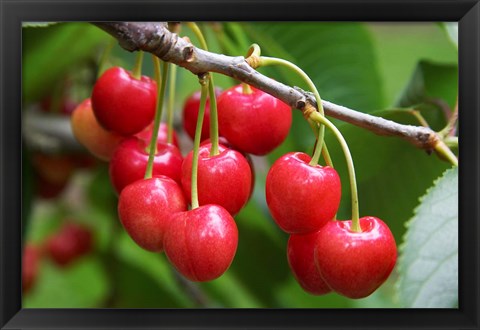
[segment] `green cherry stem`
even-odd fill
[[[247,84],[242,82],[241,84],[242,86],[242,93],[245,94],[252,94],[253,92],[250,86],[250,85]]]
[[[167,125],[167,143],[173,143],[173,118],[175,95],[176,78],[177,66],[175,65],[171,65],[170,67],[169,84],[169,93],[167,113],[167,119],[166,117]]]
[[[192,167],[191,182],[191,201],[192,209],[199,208],[198,193],[198,158],[202,127],[206,104],[206,100],[208,91],[208,74],[198,78],[201,85],[201,95],[200,104],[195,133],[193,151]]]
[[[322,150],[322,155],[324,158],[326,162],[327,165],[333,168],[334,168],[333,162],[329,153],[326,143],[324,143]],[[317,138],[317,142],[318,140],[319,128],[317,124],[309,118],[308,117],[307,121],[311,127],[314,133]]]
[[[204,36],[198,25],[194,22],[187,22],[186,24],[192,31],[199,40],[200,44],[203,49],[208,51],[208,48],[205,37]]]
[[[135,65],[132,71],[132,74],[135,79],[140,79],[141,77],[142,66],[144,53],[142,52],[144,51],[138,51],[136,58]]]
[[[458,166],[458,159],[455,155],[447,145],[446,143],[440,140],[436,143],[434,148],[437,155],[451,163],[454,166]]]
[[[209,74],[209,89],[210,111],[210,139],[211,145],[210,156],[215,156],[219,154],[219,138],[218,119],[218,115],[216,97],[214,85],[213,78],[211,74]]]
[[[210,73],[208,76],[209,82],[209,89],[210,111],[210,139],[211,145],[210,156],[214,156],[219,154],[219,143],[218,120],[218,115],[213,77]],[[187,26],[191,29],[199,40],[200,44],[203,49],[208,51],[208,47],[204,36],[201,30],[197,24],[193,22],[186,22]]]
[[[269,57],[261,56],[259,59],[259,65],[263,66],[270,65],[281,65],[286,67],[292,70],[302,78],[306,83],[311,91],[314,93],[320,115],[325,117],[322,101],[319,93],[315,85],[308,75],[300,68],[296,65],[286,60],[278,58]],[[325,128],[321,123],[319,130],[316,147],[310,163],[313,166],[318,164],[321,153],[324,143],[324,136]],[[328,163],[328,160],[326,159],[328,165],[332,167],[332,164]]]
[[[163,103],[165,94],[166,84],[168,76],[169,62],[162,62],[162,70],[161,79],[157,79],[158,92],[154,124],[151,140],[150,139],[149,156],[147,166],[144,179],[152,178],[153,168],[153,163],[155,155],[157,151],[157,141],[161,118],[162,117]],[[157,57],[152,55],[154,63],[155,71],[157,72],[157,76],[160,76],[160,61]]]
[[[330,129],[334,134],[341,145],[343,151],[346,159],[350,181],[351,194],[352,214],[352,230],[356,232],[361,232],[361,228],[359,222],[359,208],[357,187],[354,166],[352,157],[347,144],[343,136],[339,130],[325,117],[320,115],[318,112],[315,111],[310,113],[310,118],[314,121],[324,125]]]

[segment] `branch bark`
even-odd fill
[[[140,50],[154,54],[164,61],[170,62],[180,66],[197,75],[208,72],[214,72],[229,76],[262,90],[280,99],[292,107],[303,111],[308,104],[317,107],[313,94],[304,91],[297,87],[288,86],[261,74],[248,64],[243,56],[232,57],[206,51],[196,47],[187,39],[169,31],[167,23],[163,22],[156,23],[138,22],[97,22],[93,24],[104,30],[117,39],[121,47],[129,51],[136,51]],[[437,134],[429,128],[409,125],[405,125],[350,109],[327,101],[323,101],[323,106],[326,114],[330,116],[368,130],[379,135],[388,136],[397,136],[428,152],[432,152],[440,140]]]

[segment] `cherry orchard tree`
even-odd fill
[[[283,307],[280,296],[272,295],[271,290],[285,280],[298,282],[294,288],[310,293],[312,306],[332,305],[331,297],[380,299],[383,304],[395,305],[392,299],[379,298],[395,286],[404,306],[429,307],[451,307],[458,301],[455,276],[459,258],[452,258],[456,237],[454,229],[447,261],[441,256],[435,259],[452,278],[447,289],[448,299],[431,299],[445,277],[422,262],[443,239],[420,245],[419,253],[415,253],[420,228],[430,228],[433,214],[420,210],[449,208],[449,218],[434,233],[451,232],[458,219],[455,202],[458,159],[455,153],[457,116],[455,74],[456,67],[421,61],[404,93],[393,107],[382,110],[380,98],[359,96],[358,100],[341,98],[338,87],[345,84],[324,72],[341,66],[342,57],[335,57],[333,62],[326,61],[322,52],[306,51],[307,47],[281,52],[281,48],[291,43],[280,26],[267,27],[264,34],[253,25],[231,23],[203,25],[203,32],[210,32],[209,44],[196,23],[100,23],[93,23],[115,38],[122,49],[137,54],[131,77],[111,80],[109,72],[125,70],[117,66],[105,71],[107,55],[102,57],[92,97],[92,109],[106,142],[100,158],[110,162],[110,179],[120,198],[118,217],[123,227],[117,229],[129,243],[136,242],[151,259],[153,250],[164,258],[161,264],[172,270],[177,290],[174,300],[186,295],[194,304],[208,305],[212,284],[224,306],[269,306],[274,301]],[[168,163],[158,160],[167,146],[174,149],[174,129],[175,79],[183,75],[197,78],[202,92],[194,120],[193,149],[184,162]],[[232,281],[232,274],[247,286],[268,281],[272,286],[250,297],[240,290],[241,303],[222,295],[222,282]],[[262,265],[261,256],[280,254],[284,257],[272,259],[286,269],[278,274],[252,274],[247,265],[249,260]],[[144,53],[152,53],[156,89],[139,86]],[[348,25],[332,25],[331,34],[359,38],[358,49],[365,49],[364,30]],[[454,166],[436,182],[418,208],[405,238],[403,225],[413,214],[395,209],[414,209],[417,199],[446,168]],[[133,156],[119,156],[123,145],[134,140],[143,160],[139,162]],[[379,82],[358,74],[356,91],[378,88]],[[398,176],[410,182],[426,171],[428,175],[414,183],[406,194],[397,190]],[[304,57],[317,60],[323,68],[314,79],[306,73],[317,72],[310,66],[301,65]],[[323,38],[307,32],[305,24],[295,28],[308,45],[309,38]],[[159,133],[165,103],[167,120],[165,141],[161,141]],[[437,195],[448,191],[448,203],[432,207]],[[78,139],[89,150],[98,150],[92,139]],[[129,78],[136,87],[135,94],[121,89]],[[156,99],[147,110],[131,110],[151,99]],[[82,136],[83,128],[72,119],[74,135]],[[216,94],[214,79],[222,80],[223,93]],[[441,79],[443,95],[429,82]],[[415,289],[415,276],[421,274],[421,290]],[[393,207],[379,207],[378,201],[387,202],[390,197]],[[259,255],[252,256],[245,244],[254,246]],[[179,208],[174,207],[181,199],[181,189],[187,198]],[[139,194],[132,194],[136,187],[150,185]],[[369,64],[375,54],[362,54]],[[224,81],[232,77],[241,84],[231,88],[235,83]],[[129,164],[135,164],[135,177],[130,174]],[[116,136],[123,136],[123,142],[111,143]],[[419,273],[410,274],[411,265],[416,265]],[[333,97],[334,103],[323,100],[321,96]],[[399,175],[397,164],[415,164],[402,167]],[[290,235],[288,246],[282,231]],[[262,203],[269,214],[261,211]],[[143,128],[150,133],[139,134]],[[207,134],[209,140],[200,144]],[[343,42],[355,44],[354,39]]]

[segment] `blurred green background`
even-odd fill
[[[293,124],[288,139],[267,157],[254,157],[256,180],[254,195],[244,210],[236,216],[239,233],[238,251],[230,268],[220,279],[207,283],[190,283],[175,272],[164,255],[147,252],[136,246],[120,226],[116,212],[117,199],[108,179],[108,164],[94,159],[80,148],[47,148],[25,143],[23,154],[23,226],[25,243],[39,246],[58,231],[66,219],[89,227],[93,236],[93,250],[67,266],[60,267],[47,258],[41,258],[35,283],[23,297],[23,308],[81,308],[104,307],[141,308],[220,307],[247,308],[311,308],[412,307],[398,292],[400,271],[396,268],[387,282],[367,299],[351,300],[333,293],[319,297],[304,293],[291,274],[286,259],[287,235],[274,224],[266,206],[264,191],[265,176],[271,163],[288,151],[312,151],[315,137],[300,112],[295,110]],[[409,109],[416,108],[434,130],[442,130],[454,108],[458,92],[458,52],[454,39],[456,26],[437,23],[356,23],[257,22],[253,23],[201,23],[210,51],[232,55],[244,55],[253,41],[261,46],[263,55],[284,58],[300,66],[314,81],[323,99],[361,111],[403,123],[420,125]],[[34,111],[68,126],[68,114],[59,114],[65,98],[75,105],[89,96],[96,77],[100,55],[113,39],[100,29],[87,23],[38,24],[25,24],[23,31],[23,112]],[[378,216],[389,225],[399,246],[403,242],[406,222],[413,217],[419,199],[451,165],[397,138],[382,137],[334,119],[349,144],[356,168],[360,203],[360,214]],[[176,129],[182,137],[182,151],[185,155],[192,146],[181,130],[181,111],[185,98],[198,89],[197,77],[179,67],[176,88]],[[328,132],[326,139],[336,168],[342,180],[342,199],[338,219],[349,219],[351,214],[348,179],[343,155],[336,140]],[[268,67],[259,71],[289,85],[307,87],[288,70]],[[114,44],[109,64],[133,68],[135,56]],[[233,79],[215,74],[215,83],[224,89],[236,83]],[[145,55],[144,74],[153,75],[151,60]],[[197,39],[186,26],[180,31],[198,45]],[[42,136],[25,139],[39,142]]]

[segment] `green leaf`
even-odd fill
[[[330,23],[297,22],[293,23],[257,23],[249,25],[250,37],[262,47],[262,51],[265,55],[286,58],[302,68],[311,78],[316,85],[322,97],[327,100],[363,111],[367,112],[381,108],[383,104],[383,90],[376,62],[376,56],[370,34],[365,25],[360,23]],[[294,77],[294,81],[284,81],[289,84],[299,82]],[[287,76],[292,77],[292,73]]]
[[[23,308],[91,308],[98,307],[106,296],[109,289],[109,285],[103,268],[98,258],[87,256],[64,268],[59,267],[47,260],[43,260],[40,267],[38,281],[31,293],[24,295],[23,304]]]
[[[243,24],[244,28],[252,40],[260,45],[264,55],[278,57],[286,59],[297,65],[307,73],[316,85],[322,98],[340,104],[362,111],[369,112],[383,107],[383,89],[376,61],[375,49],[369,32],[365,25],[360,23],[297,23],[265,23]],[[283,144],[267,157],[271,163],[287,152],[295,150],[308,150],[312,148],[314,143],[314,136],[309,126],[298,111],[294,111],[292,128],[289,136]],[[268,67],[262,70],[267,75],[292,86],[306,87],[302,80],[290,71],[283,68],[273,67]]]
[[[405,107],[422,103],[446,102],[452,109],[457,99],[458,91],[458,66],[454,64],[443,64],[427,61],[420,61],[409,83],[397,103],[398,106]]]
[[[186,307],[190,306],[188,297],[175,280],[171,266],[168,262],[164,253],[153,253],[140,248],[128,235],[121,227],[115,246],[116,258],[124,264],[134,269],[139,273],[143,273],[143,277],[152,279],[149,286],[144,287],[148,290],[160,290],[164,292],[162,296],[158,296],[156,300],[157,307],[161,306],[166,307],[182,306]],[[150,306],[153,306],[154,302],[150,302]],[[147,307],[143,305],[136,307]],[[130,285],[136,287],[133,283]]]
[[[64,23],[52,25],[41,29],[23,29],[22,34],[22,96],[24,101],[35,101],[51,92],[56,84],[61,83],[61,78],[65,76],[69,70],[74,70],[79,63],[95,56],[95,48],[111,38],[107,33],[88,23]]]
[[[415,215],[408,224],[408,230],[401,248],[401,257],[399,261],[400,273],[400,278],[398,286],[399,295],[402,302],[406,307],[425,308],[452,308],[458,306],[458,168],[454,168],[447,171],[434,185],[421,200]]]
[[[403,23],[395,22],[378,22],[368,24],[368,28],[371,32],[378,57],[378,64],[386,96],[386,106],[391,107],[399,97],[400,93],[413,73],[417,65],[420,60],[427,60],[439,63],[457,63],[458,59],[458,54],[457,50],[449,41],[445,33],[439,28],[437,23],[416,22],[409,22]]]

